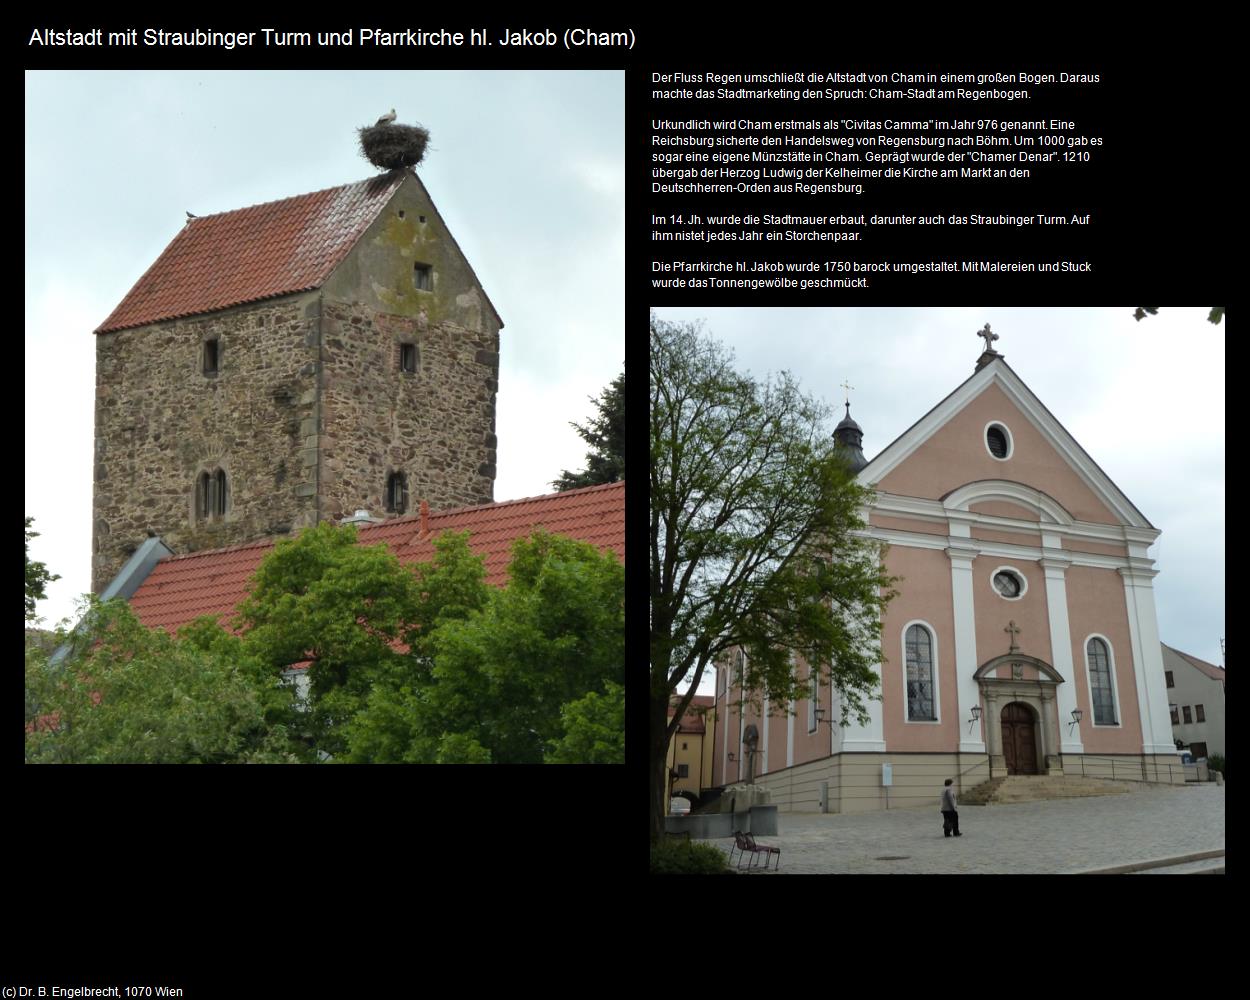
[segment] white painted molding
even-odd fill
[[[982,441],[987,453],[993,460],[1001,462],[1009,461],[1014,456],[1014,439],[1009,428],[1005,422],[999,419],[993,419],[985,424],[982,434]],[[1003,432],[1007,445],[1007,455],[1001,458],[993,454],[988,441],[988,432],[995,426]]]
[[[991,592],[1000,599],[1011,602],[1021,601],[1028,590],[1028,578],[1019,568],[1013,565],[1000,565],[990,572],[989,579],[989,584]],[[1022,584],[1022,589],[1016,597],[1007,597],[998,590],[994,583],[994,578],[1001,572],[1008,572],[1015,576]]]
[[[1085,675],[1090,712],[1089,724],[1099,730],[1123,729],[1123,716],[1121,708],[1115,664],[1114,650],[1110,639],[1100,633],[1089,633],[1082,642],[1082,649],[1085,665]],[[1098,639],[1104,644],[1108,654],[1108,662],[1114,713],[1117,721],[1113,724],[1100,724],[1096,722],[1089,655],[1089,644],[1092,639]]]

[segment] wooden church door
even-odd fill
[[[1029,709],[1021,703],[1010,703],[1003,708],[1001,719],[1003,751],[1009,774],[1038,774],[1033,717]]]

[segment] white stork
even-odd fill
[[[395,121],[396,117],[396,113],[394,108],[392,108],[389,113],[385,114],[379,118],[375,124],[377,126],[389,124]]]

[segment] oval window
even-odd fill
[[[996,590],[1005,598],[1015,598],[1021,595],[1021,581],[1015,574],[1005,571],[1000,571],[993,576],[993,584]]]
[[[1007,458],[1008,446],[1006,435],[1000,427],[992,426],[986,431],[986,439],[988,447],[992,455],[997,458],[1003,459]]]

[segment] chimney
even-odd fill
[[[372,517],[368,510],[358,509],[352,516],[344,518],[340,523],[344,525],[350,524],[367,525],[381,523],[382,519]]]

